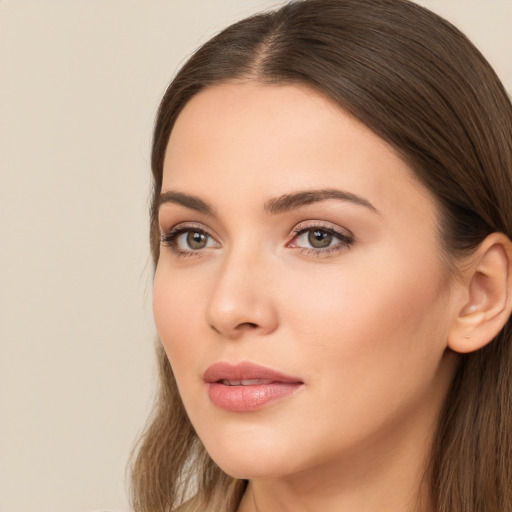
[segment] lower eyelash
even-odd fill
[[[179,229],[171,229],[171,230],[164,232],[162,232],[160,238],[161,244],[168,247],[172,247],[173,243],[177,237],[181,234],[187,230]]]
[[[310,226],[296,230],[293,234],[293,239],[305,233],[316,230],[328,233],[338,239],[340,243],[324,248],[302,247],[297,247],[301,255],[325,256],[331,253],[337,252],[344,248],[346,249],[353,245],[354,241],[353,237],[335,230],[330,227],[325,227],[318,225],[314,226]]]
[[[301,255],[324,256],[338,251],[344,248],[349,248],[354,242],[353,237],[335,230],[330,227],[326,227],[319,225],[298,229],[293,232],[292,240],[305,233],[316,230],[322,231],[328,233],[338,239],[340,242],[334,245],[325,248],[297,247]],[[176,254],[181,257],[191,256],[195,256],[199,255],[201,251],[193,251],[195,250],[186,251],[179,249],[175,243],[177,238],[182,234],[192,231],[210,236],[208,232],[200,228],[192,226],[184,226],[171,229],[161,233],[160,241],[162,245],[168,247]]]
[[[175,253],[180,256],[193,256],[198,255],[199,251],[189,250],[191,251],[185,251],[178,248],[176,244],[176,240],[181,234],[186,233],[191,231],[203,234],[210,237],[209,233],[202,229],[196,227],[190,226],[181,227],[173,228],[168,231],[161,233],[160,241],[163,246],[168,247]]]
[[[342,249],[345,248],[345,249],[349,247],[349,245],[342,243],[325,248],[319,249],[301,247],[297,248],[300,255],[311,256],[315,256],[320,257],[329,255],[329,254],[338,252]]]

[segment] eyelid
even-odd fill
[[[293,228],[285,243],[285,247],[299,250],[301,254],[309,255],[322,256],[348,249],[355,242],[354,235],[347,229],[326,221],[314,220],[309,220],[298,223]],[[167,229],[160,225],[160,237],[162,245],[170,248],[176,255],[181,257],[188,256],[200,256],[209,249],[221,247],[221,244],[217,236],[211,230],[203,224],[198,222],[181,222]],[[337,239],[338,243],[324,247],[305,247],[298,245],[292,245],[301,235],[314,230],[322,231],[327,233]],[[178,238],[183,234],[189,232],[196,232],[205,234],[216,245],[195,249],[191,248],[187,249],[179,249],[177,242]]]
[[[286,243],[286,247],[300,250],[302,254],[312,254],[316,256],[327,255],[331,253],[350,248],[355,243],[355,238],[352,232],[346,228],[342,228],[336,225],[325,221],[309,220],[299,223],[294,227],[290,236]],[[339,240],[339,243],[324,248],[304,247],[290,245],[301,235],[307,232],[315,230],[323,231],[330,234]]]
[[[195,222],[181,222],[167,229],[160,225],[160,239],[161,245],[168,247],[178,256],[199,256],[206,249],[210,249],[213,247],[207,247],[195,250],[194,249],[184,250],[177,247],[176,242],[180,235],[189,232],[196,232],[205,234],[212,240],[214,241],[217,246],[221,246],[217,238],[212,232],[212,231],[203,224]]]
[[[160,223],[159,226],[160,234],[162,235],[176,232],[180,230],[184,230],[188,229],[191,230],[195,229],[206,232],[210,233],[211,230],[199,222],[189,221],[184,221],[186,222],[181,222],[174,224],[167,228]]]
[[[291,234],[290,240],[297,236],[297,234],[316,229],[326,231],[340,237],[353,240],[354,236],[352,232],[346,228],[343,228],[337,225],[327,221],[315,220],[309,220],[298,223],[294,227]]]

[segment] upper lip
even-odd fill
[[[217,362],[208,367],[204,373],[204,381],[207,383],[224,382],[223,381],[235,382],[247,380],[263,380],[271,382],[294,383],[302,383],[302,379],[287,375],[267,367],[262,366],[249,362],[244,362],[236,364],[232,364],[225,362]]]

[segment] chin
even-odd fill
[[[248,433],[244,436],[240,435],[224,436],[222,440],[214,434],[211,439],[206,439],[204,445],[210,456],[223,471],[234,478],[243,479],[270,478],[284,476],[296,470],[298,461],[293,461],[297,454],[297,449],[292,450],[285,440],[264,436],[260,428],[260,432]]]
[[[214,461],[225,473],[234,478],[248,480],[277,478],[286,476],[296,471],[291,469],[289,464],[283,464],[275,460],[275,453],[273,457],[257,456],[256,457],[251,454],[245,454],[243,458],[240,457],[234,458],[221,457],[221,459],[214,459]]]

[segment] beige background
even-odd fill
[[[281,2],[247,0],[0,0],[0,512],[57,512],[107,510],[128,511],[124,469],[131,446],[149,411],[155,382],[152,349],[154,330],[151,315],[151,271],[147,243],[147,210],[149,191],[149,152],[152,122],[160,96],[180,62],[205,38],[236,18]],[[497,69],[508,88],[512,91],[512,0],[424,0],[420,2],[447,16],[470,35]]]

